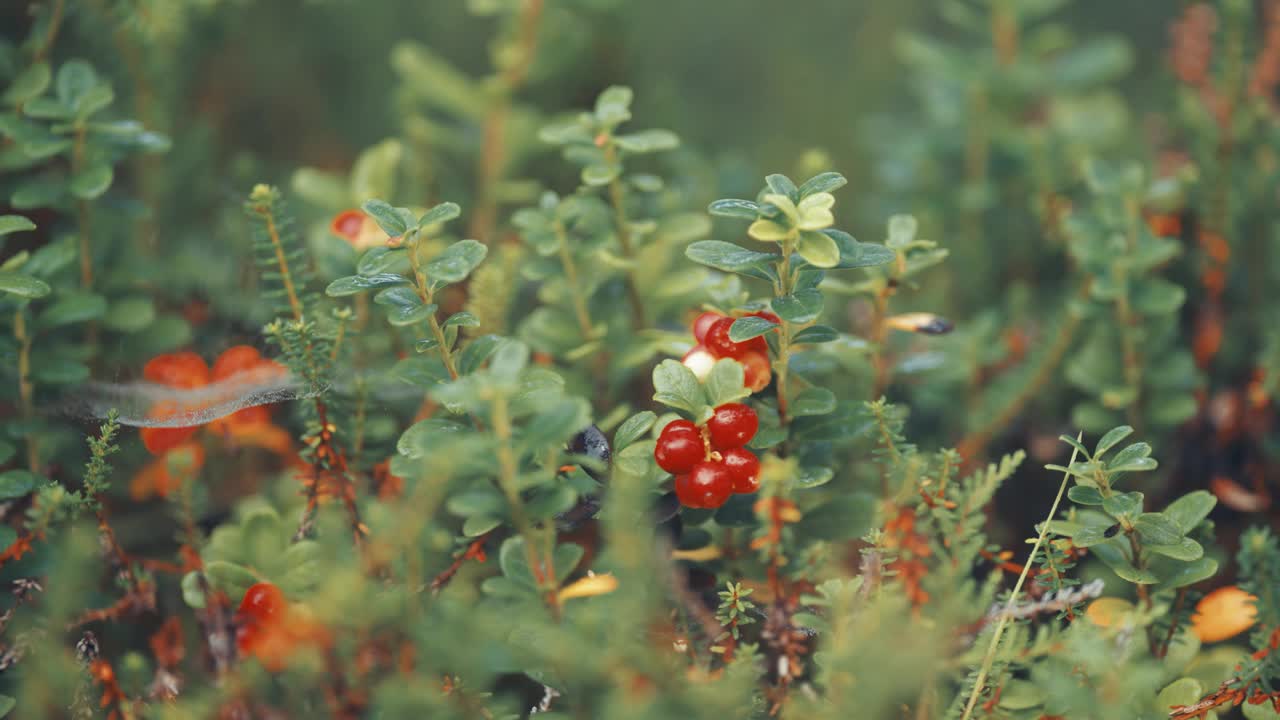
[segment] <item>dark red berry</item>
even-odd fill
[[[700,432],[687,421],[675,421],[667,426],[660,435],[655,447],[654,456],[657,463],[663,470],[673,474],[687,473],[699,462],[705,459],[706,449]],[[671,428],[679,422],[687,423],[691,429],[682,427]]]
[[[718,450],[722,451],[745,446],[756,434],[758,427],[758,416],[754,410],[742,403],[729,403],[716,407],[712,416],[706,423],[712,445]]]
[[[729,335],[729,331],[736,319],[725,317],[715,322],[708,330],[702,342],[707,348],[710,353],[718,358],[740,358],[744,354],[751,351],[767,354],[768,346],[763,337],[757,337],[740,343],[732,341]]]
[[[689,474],[677,476],[675,484],[675,491],[680,502],[688,507],[712,509],[717,508],[724,504],[733,492],[734,480],[729,470],[724,464],[716,462],[701,462],[695,466]]]
[[[746,494],[755,492],[759,486],[759,476],[760,464],[758,458],[751,452],[743,448],[736,448],[722,452],[722,463],[729,471],[733,480],[733,493]]]
[[[754,393],[764,389],[770,382],[772,378],[771,364],[767,356],[758,352],[752,351],[744,354],[739,360],[744,369],[744,385]]]
[[[692,327],[692,331],[695,338],[699,344],[703,342],[710,327],[725,316],[712,312],[702,312],[694,321]]]

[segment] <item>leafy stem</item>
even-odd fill
[[[30,355],[32,344],[32,338],[27,329],[24,311],[20,308],[14,312],[13,336],[19,345],[18,356],[18,373],[20,404],[23,418],[28,421],[32,418],[34,410],[33,405],[34,386],[31,379]],[[36,433],[26,432],[27,465],[30,472],[37,472],[39,464],[37,437]]]
[[[780,421],[784,424],[788,422],[788,384],[792,334],[792,323],[781,317],[778,340],[778,356],[775,368],[777,383],[778,408]],[[795,250],[798,239],[797,233],[793,230],[782,243],[782,256],[777,265],[778,279],[776,284],[777,296],[782,297],[792,294],[795,282],[795,275],[792,268],[791,257]]]
[[[439,323],[434,311],[428,314],[428,326],[440,350],[442,361],[451,379],[456,381],[459,377],[454,358],[443,329]],[[434,293],[421,269],[416,235],[409,250],[409,257],[414,279],[415,289],[424,305],[430,306],[434,300]]]
[[[635,280],[633,247],[629,223],[626,213],[623,190],[620,177],[616,176],[609,182],[608,189],[609,199],[614,212],[619,244],[627,264],[625,275],[626,288],[629,302],[632,308],[633,325],[637,330],[647,327],[644,305]],[[611,139],[605,150],[606,161],[612,163],[617,161],[617,146]]]
[[[593,333],[589,311],[579,283],[578,269],[570,248],[566,230],[561,222],[557,220],[553,226],[557,240],[559,257],[565,272],[565,277],[570,293],[575,315],[584,339],[589,339]]]

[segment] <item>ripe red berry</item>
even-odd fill
[[[729,335],[729,331],[736,319],[726,317],[718,320],[709,328],[702,342],[712,354],[718,358],[739,358],[747,352],[753,351],[767,354],[768,346],[763,337],[757,337],[740,343],[732,341]]]
[[[736,448],[722,452],[722,463],[729,471],[733,480],[733,493],[746,494],[755,492],[759,486],[759,476],[760,464],[756,455],[743,448]]]
[[[723,463],[713,462],[701,462],[688,474],[677,476],[675,483],[675,491],[680,502],[688,507],[712,509],[717,508],[724,504],[733,492],[734,480],[729,470]]]
[[[675,474],[687,473],[698,463],[705,459],[706,451],[701,433],[695,425],[687,420],[676,420],[668,424],[661,433],[655,447],[654,456],[657,463],[663,470]]]
[[[694,321],[692,327],[693,334],[698,343],[703,342],[710,327],[725,316],[713,312],[702,312]]]
[[[742,403],[727,403],[716,408],[712,416],[706,423],[712,445],[718,450],[722,451],[745,446],[756,434],[758,427],[758,416],[754,410]]]
[[[744,354],[739,360],[744,369],[744,385],[754,393],[763,390],[770,382],[772,378],[771,364],[767,356],[758,352],[752,351]]]
[[[262,622],[282,615],[287,607],[287,601],[282,591],[272,583],[262,582],[253,585],[246,591],[238,610],[239,614],[256,622]]]

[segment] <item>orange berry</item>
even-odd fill
[[[151,382],[176,388],[193,389],[207,385],[211,379],[208,364],[196,353],[188,351],[158,355],[150,360],[143,368],[143,378]]]
[[[1236,586],[1226,586],[1213,591],[1200,600],[1192,617],[1192,629],[1203,643],[1218,642],[1235,636],[1245,631],[1254,625],[1257,619],[1256,597]]]

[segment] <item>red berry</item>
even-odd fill
[[[688,420],[677,420],[668,424],[661,433],[655,447],[654,456],[657,463],[663,470],[674,474],[687,473],[699,462],[705,459],[706,451],[701,432]]]
[[[660,434],[660,438],[669,434],[682,433],[692,433],[698,435],[702,434],[700,429],[694,422],[684,419],[677,419],[669,422],[663,429]]]
[[[745,446],[756,434],[758,427],[758,416],[754,410],[742,403],[727,403],[716,408],[712,416],[706,423],[712,445],[717,449],[722,451]]]
[[[287,601],[282,591],[272,583],[262,582],[253,585],[246,591],[238,610],[239,614],[254,621],[260,622],[282,615],[287,607]]]
[[[718,358],[739,358],[747,352],[753,351],[768,354],[768,345],[762,336],[739,343],[730,340],[729,331],[735,321],[735,318],[725,317],[715,322],[708,330],[704,339],[703,343],[711,353]]]
[[[771,364],[767,356],[758,352],[752,351],[744,354],[739,360],[744,369],[744,385],[754,393],[763,390],[770,382],[772,378]]]
[[[354,244],[358,240],[366,215],[359,210],[352,209],[341,212],[332,219],[330,226],[331,232]]]
[[[691,473],[678,476],[675,483],[675,491],[680,502],[688,507],[712,509],[717,508],[724,504],[733,492],[734,480],[729,470],[724,464],[715,462],[701,462],[694,467]]]
[[[746,494],[755,492],[759,486],[759,476],[760,464],[758,458],[751,452],[742,448],[736,448],[722,452],[722,463],[729,471],[733,480],[733,493]]]
[[[693,334],[698,343],[703,342],[710,327],[725,316],[712,312],[702,312],[694,321],[692,327]]]

